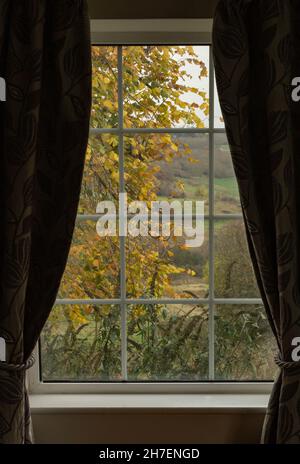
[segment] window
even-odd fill
[[[181,42],[173,45],[158,43],[123,45],[93,45],[93,104],[90,138],[77,221],[68,263],[56,304],[42,334],[40,342],[40,379],[43,383],[64,382],[126,383],[153,382],[267,381],[274,377],[273,363],[274,343],[255,282],[247,249],[237,187],[216,91],[210,45]],[[98,202],[109,200],[118,202],[120,193],[126,193],[129,201],[178,200],[180,205],[184,200],[205,201],[205,237],[202,246],[188,248],[183,238],[174,234],[175,214],[170,220],[170,237],[129,237],[115,236],[99,237],[95,228],[100,215],[96,213]]]

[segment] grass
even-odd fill
[[[227,214],[240,213],[241,211],[238,187],[235,177],[227,177],[225,178],[215,178],[214,183],[215,205],[215,213],[220,214]],[[205,212],[208,213],[208,201],[209,197],[208,186],[209,181],[207,176],[200,176],[196,178],[176,178],[184,184],[184,191],[182,197],[175,198],[180,201],[187,200],[201,200],[205,201]],[[159,196],[158,200],[170,200],[170,198],[163,196]]]
[[[235,177],[229,177],[225,178],[215,178],[214,183],[215,193],[219,193],[225,196],[230,197],[235,200],[239,200],[239,195],[238,186]],[[178,180],[184,183],[184,191],[187,198],[198,198],[202,195],[199,195],[199,189],[203,188],[208,190],[208,186],[209,180],[207,176],[200,176],[196,178],[178,178]]]
[[[229,178],[216,178],[215,181],[215,190],[218,191],[226,193],[231,196],[235,199],[239,199],[239,195],[238,186],[235,178],[231,177]]]

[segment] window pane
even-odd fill
[[[42,333],[41,342],[41,369],[43,381],[98,381],[121,380],[121,354],[120,331],[120,311],[118,306],[99,306],[91,305],[63,305],[57,306],[53,309]]]
[[[127,266],[126,271],[127,298],[208,298],[208,292],[209,268],[208,263],[208,223],[205,224],[204,233],[204,243],[200,246],[189,246],[188,240],[192,240],[194,245],[201,244],[197,240],[203,240],[201,233],[193,239],[189,238],[185,235],[178,237],[173,234],[176,227],[172,219],[170,222],[170,236],[158,237],[140,237],[128,237],[126,251]],[[195,219],[192,226],[195,231]],[[149,223],[149,232],[151,232]],[[186,223],[184,227],[188,227]]]
[[[209,87],[208,71],[209,57],[209,46],[129,46],[123,48],[124,103],[124,127],[167,127],[208,127],[209,111],[208,93]]]
[[[93,99],[92,103],[91,126],[95,128],[114,128],[118,126],[118,80],[117,57],[117,47],[105,46],[92,46],[92,85],[93,83],[92,92]]]
[[[238,187],[234,171],[231,157],[226,135],[222,133],[218,134],[215,134],[215,189],[215,214],[224,214],[228,213],[230,214],[241,213],[240,201]]]
[[[259,305],[245,305],[229,305],[217,306],[215,310],[215,367],[216,379],[225,381],[236,380],[273,380],[277,369],[273,359],[276,352],[276,343],[268,322],[263,306]]]
[[[221,298],[259,298],[260,296],[258,288],[254,274],[246,240],[245,228],[243,220],[232,220],[228,219],[215,221],[215,257],[214,261],[215,271],[215,296]]]
[[[207,379],[208,375],[208,312],[206,306],[186,305],[160,305],[132,305],[128,307],[128,374],[129,380],[175,380],[200,380]]]
[[[118,201],[119,181],[118,140],[117,136],[109,134],[103,134],[95,136],[91,136],[89,140],[89,145],[86,154],[84,173],[81,190],[80,202],[78,212],[80,214],[95,214],[99,202],[109,200]]]
[[[209,157],[209,138],[207,134],[196,135],[178,134],[174,135],[168,134],[151,134],[149,135],[138,135],[125,139],[125,172],[126,190],[130,200],[140,200],[149,201],[178,199],[182,200],[205,201],[206,213],[208,209]]]
[[[119,264],[120,260],[119,253],[119,237],[99,237],[96,230],[96,221],[78,221],[76,225],[66,269],[61,284],[58,298],[86,299],[97,298],[114,298],[119,296]]]

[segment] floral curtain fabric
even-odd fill
[[[30,414],[25,386],[25,371],[32,363],[31,354],[44,324],[54,303],[66,262],[71,241],[76,215],[88,136],[91,98],[91,58],[89,22],[86,0],[0,0],[0,75],[6,82],[6,101],[0,103],[0,335],[6,342],[6,362],[0,362],[0,443],[28,443],[32,441],[30,425]]]
[[[262,443],[300,443],[300,363],[292,357],[295,339],[300,335],[300,168],[300,105],[292,100],[292,80],[300,74],[300,6],[297,0],[220,0],[215,14],[213,40],[217,85],[233,161],[238,182],[250,252],[257,280],[271,326],[278,345],[278,355],[276,359],[279,369],[269,404],[262,437]]]

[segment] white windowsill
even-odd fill
[[[141,412],[146,413],[157,412],[176,413],[180,412],[201,413],[265,413],[269,397],[269,395],[263,394],[151,394],[32,394],[30,397],[30,403],[33,414],[58,414],[63,412],[72,413],[86,413],[90,414],[97,413],[132,412],[136,413]]]

